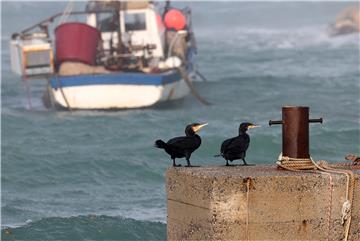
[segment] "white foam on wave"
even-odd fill
[[[28,219],[24,222],[12,223],[2,223],[1,228],[2,229],[10,228],[12,229],[22,227],[30,224],[34,221],[30,219]]]
[[[166,223],[166,207],[140,208],[139,206],[133,208],[129,208],[128,210],[121,209],[117,210],[109,210],[95,211],[90,213],[88,212],[61,211],[48,211],[42,213],[41,218],[37,216],[34,220],[30,219],[27,219],[24,221],[9,223],[1,223],[1,229],[10,228],[17,228],[25,226],[30,224],[43,218],[52,218],[50,217],[66,218],[80,216],[100,216],[104,215],[110,217],[120,217],[137,220],[138,221],[146,221],[155,222]]]
[[[293,29],[275,29],[265,28],[243,27],[212,30],[207,29],[198,31],[197,35],[199,41],[221,43],[230,45],[234,45],[256,51],[271,49],[298,49],[310,47],[324,46],[331,48],[337,48],[345,46],[359,47],[359,39],[360,35],[355,33],[341,36],[333,37],[329,36],[328,31],[328,26],[324,25],[310,26]]]

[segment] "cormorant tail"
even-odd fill
[[[155,143],[155,147],[162,149],[164,149],[166,147],[166,143],[164,141],[160,140],[156,140]]]

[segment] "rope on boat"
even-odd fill
[[[207,78],[201,73],[197,70],[195,70],[196,75],[200,77],[202,81],[207,82],[208,82]]]
[[[206,100],[201,96],[193,85],[188,76],[186,71],[184,67],[178,67],[177,69],[181,76],[182,77],[189,88],[193,96],[201,103],[207,106],[212,105],[211,103]]]
[[[47,84],[46,89],[43,94],[42,99],[44,104],[46,108],[51,109],[49,108],[54,109],[54,102],[55,104],[53,93],[51,87],[51,82],[49,77],[47,77],[46,80],[47,80]]]
[[[168,50],[167,57],[167,58],[171,57],[171,55],[172,49],[179,35],[179,31],[177,31],[175,35],[175,36],[170,43]]]
[[[26,75],[24,75],[22,79],[23,87],[25,90],[27,97],[27,104],[28,110],[31,110],[32,108],[31,94],[30,89],[29,82],[27,81],[29,81]]]
[[[311,157],[307,158],[294,158],[283,156],[281,152],[278,158],[277,165],[287,170],[294,171],[314,170],[318,170],[327,173],[330,177],[329,187],[330,193],[330,205],[332,201],[332,180],[331,173],[342,174],[346,176],[347,180],[345,197],[346,197],[345,201],[342,206],[342,213],[341,222],[344,227],[344,241],[348,240],[349,233],[351,224],[353,203],[354,196],[355,182],[355,174],[350,170],[342,169],[346,166],[352,168],[357,168],[357,163],[354,162],[347,165],[341,164],[329,164],[324,159],[316,163]],[[331,207],[330,207],[328,212],[329,218],[328,237],[330,231]]]
[[[179,32],[176,32],[175,36],[171,41],[168,49],[167,58],[170,58],[171,56],[172,50],[174,46],[174,45],[178,38],[181,32],[177,31]],[[201,73],[196,69],[194,71],[197,76],[199,76],[202,81],[207,82],[207,78]]]
[[[60,82],[58,78],[58,75],[56,75],[56,78],[57,84],[59,88],[65,102],[68,110],[69,110],[71,113],[72,109],[66,97]]]

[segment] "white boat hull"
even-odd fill
[[[163,85],[143,85],[121,84],[91,85],[64,87],[55,89],[51,89],[56,105],[66,108],[79,109],[122,109],[148,107],[163,101],[168,101],[182,98],[189,94],[190,89],[182,78],[181,80]]]

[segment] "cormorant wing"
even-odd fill
[[[181,136],[183,137],[176,137],[171,139],[166,143],[169,145],[176,148],[185,150],[188,149],[193,149],[197,148],[197,144],[198,143],[194,142],[193,138],[185,136]]]
[[[224,141],[223,142],[221,146],[220,154],[221,153],[225,153],[228,148],[231,144],[232,142],[236,137],[232,138],[230,138]]]
[[[222,144],[221,151],[223,153],[229,153],[229,152],[233,153],[237,153],[244,152],[248,149],[250,141],[250,139],[248,135],[241,135],[227,140]]]

